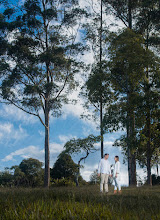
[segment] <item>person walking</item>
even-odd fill
[[[118,193],[117,192],[117,190],[118,188],[120,195],[122,191],[121,190],[120,174],[120,165],[119,156],[115,156],[114,161],[115,159],[115,165],[113,177],[114,183],[114,194]]]
[[[105,191],[105,193],[108,193],[108,179],[111,173],[110,166],[110,164],[108,160],[109,156],[109,154],[107,153],[103,156],[105,157],[101,159],[98,166],[98,176],[102,177],[101,178],[100,187],[100,192],[104,193],[102,192]]]

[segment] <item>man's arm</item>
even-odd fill
[[[111,166],[109,162],[108,161],[109,173],[110,177],[111,175]]]

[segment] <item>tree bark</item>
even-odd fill
[[[129,123],[130,122],[129,115],[129,92],[127,91],[127,126],[126,124],[127,128],[127,149],[128,153],[127,151],[128,161],[128,177],[129,185],[131,185],[131,157],[130,146],[130,142],[129,144],[130,140],[130,131],[129,126],[130,128]],[[127,86],[127,90],[128,90],[128,84]]]
[[[131,30],[132,28],[132,0],[128,0],[128,25]]]
[[[130,185],[132,186],[136,186],[137,185],[136,170],[136,156],[134,152],[132,155],[131,153],[131,181]]]
[[[128,168],[129,182],[129,186],[135,186],[137,185],[136,176],[136,157],[134,152],[133,154],[134,143],[135,137],[135,118],[134,109],[131,107],[132,103],[130,96],[132,92],[133,91],[128,91],[127,98],[128,111],[127,114],[127,120],[129,120],[128,125],[127,131],[128,147]],[[131,30],[132,28],[132,0],[128,0],[128,26]],[[128,87],[127,89],[129,89]]]
[[[45,169],[44,182],[44,186],[47,188],[49,188],[50,184],[50,159],[49,142],[49,111],[50,113],[49,104],[49,99],[50,97],[48,89],[47,90],[45,96],[45,111],[44,109],[45,117]],[[48,25],[46,23],[46,18],[44,15],[44,22],[45,38],[46,50],[47,52],[49,48],[48,43]],[[46,61],[46,74],[47,84],[51,83],[50,82],[50,78],[49,67],[50,64],[49,61]],[[43,1],[44,12],[45,10],[46,12],[46,2]]]
[[[145,93],[147,94],[145,94],[147,97],[147,105],[146,103],[147,109],[146,123],[147,129],[147,140],[148,138],[147,143],[147,184],[151,186],[152,185],[151,172],[151,117],[150,108],[151,110],[150,105],[150,92],[149,77],[149,73],[148,68],[147,66],[146,76],[148,80],[146,84],[146,89]],[[149,29],[150,17],[148,13],[148,19],[147,36],[146,42],[147,44],[146,48],[148,51],[149,43],[149,31],[148,27]]]
[[[79,186],[79,182],[80,170],[80,165],[81,161],[86,159],[88,157],[89,153],[88,149],[86,153],[86,154],[87,155],[81,158],[80,159],[78,162],[78,171],[76,175],[76,182],[75,180],[76,183],[77,188]]]
[[[100,104],[100,128],[101,142],[101,158],[105,157],[104,156],[104,152],[103,148],[104,150],[103,137],[103,115],[102,102]]]
[[[152,185],[151,176],[151,128],[150,113],[150,108],[148,105],[149,110],[148,108],[147,119],[147,140],[148,138],[147,145],[147,184],[151,186]]]
[[[136,141],[135,128],[135,117],[134,106],[134,102],[132,106],[131,104],[131,147],[132,151],[131,158],[131,184],[132,186],[136,186],[137,185],[136,174],[136,158],[135,145]]]
[[[100,128],[101,144],[101,158],[105,157],[104,156],[104,151],[103,153],[104,148],[103,139],[103,101],[101,96],[100,105]],[[102,0],[101,1],[101,10],[100,25],[100,75],[102,71],[102,30],[103,26],[102,21],[103,23],[103,17],[102,4]]]
[[[45,169],[44,182],[44,186],[47,188],[49,188],[50,182],[50,159],[49,144],[49,109],[48,102],[46,99],[45,104],[45,126],[46,124],[45,131]]]

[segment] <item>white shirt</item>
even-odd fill
[[[117,175],[115,174],[119,175],[120,173],[120,162],[118,160],[115,164],[114,173],[114,177]]]
[[[103,159],[100,160],[98,167],[98,173],[111,174],[110,165],[109,160],[108,162],[108,158],[107,160],[103,158]]]

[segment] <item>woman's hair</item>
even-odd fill
[[[119,156],[115,156],[115,159],[116,157],[118,162],[119,160]]]

